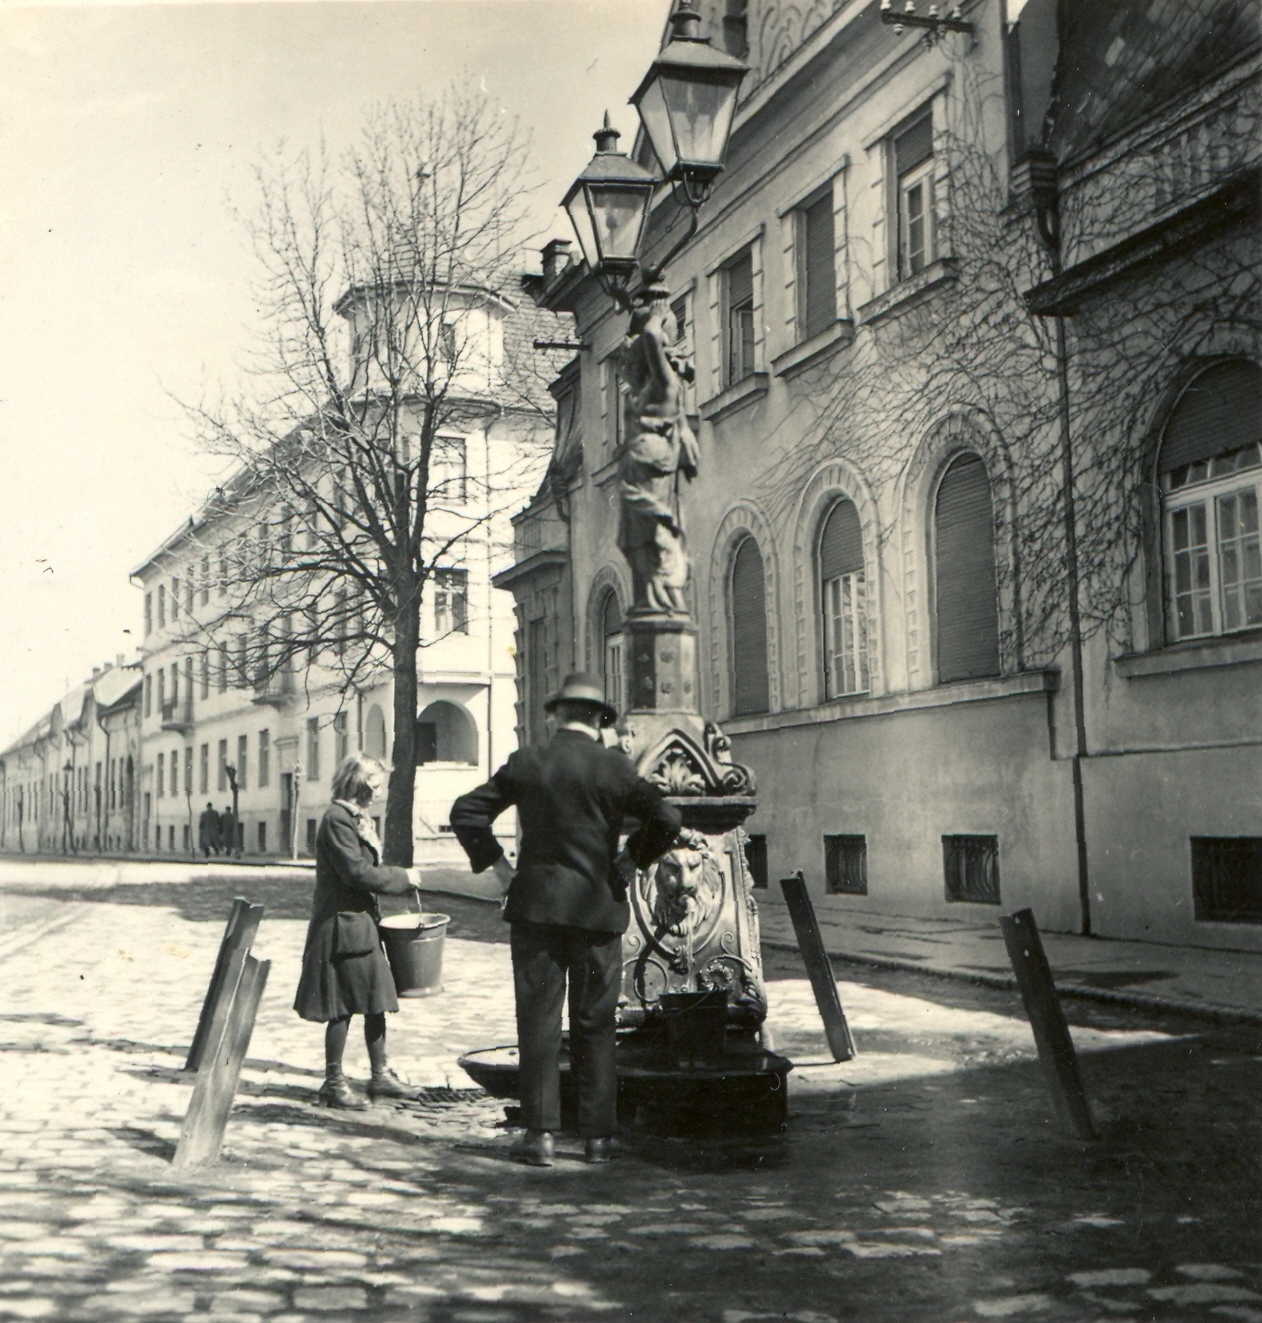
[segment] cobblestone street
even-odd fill
[[[608,1319],[755,1321],[1048,1319],[1262,1320],[1258,1136],[1262,1058],[1257,1032],[1075,1005],[1075,1035],[1105,1138],[1091,1147],[1061,1137],[1017,1000],[1005,992],[850,966],[840,987],[861,1054],[846,1065],[829,1064],[813,1001],[796,955],[771,953],[767,970],[776,1045],[794,1060],[788,1135],[769,1143],[701,1146],[628,1136],[622,1159],[606,1169],[583,1166],[570,1139],[553,1170],[530,1170],[506,1160],[502,1105],[472,1087],[455,1062],[467,1048],[514,1041],[507,944],[494,907],[431,895],[432,906],[453,914],[442,996],[407,1003],[390,1022],[392,1063],[425,1090],[421,1103],[338,1115],[310,1105],[321,1075],[321,1032],[291,1012],[308,896],[291,882],[237,888],[269,905],[254,951],[274,962],[219,1167],[178,1178],[169,1165],[192,1084],[181,1070],[227,913],[230,882],[4,896],[0,1038],[5,1068],[0,1114],[0,1317],[67,1319],[402,1319],[449,1323]],[[352,1037],[349,1074],[366,1075],[363,1044]]]

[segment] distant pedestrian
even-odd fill
[[[492,868],[506,894],[504,917],[509,923],[516,1006],[522,1120],[526,1130],[513,1152],[531,1166],[551,1166],[560,1119],[559,1060],[562,1009],[569,984],[571,1072],[578,1088],[578,1128],[588,1162],[608,1161],[616,1128],[616,1009],[622,974],[621,945],[630,917],[625,884],[614,862],[624,815],[638,819],[641,827],[626,841],[628,859],[643,868],[678,844],[699,845],[703,840],[681,826],[680,816],[655,787],[639,776],[625,752],[602,745],[601,730],[617,718],[596,677],[574,672],[544,706],[557,717],[557,729],[549,744],[518,749],[487,783],[455,800],[449,820],[476,873]],[[491,830],[495,818],[510,805],[516,805],[522,841],[515,874]]]
[[[199,845],[207,861],[213,851],[216,856],[219,852],[220,832],[220,823],[219,816],[213,807],[212,803],[208,801],[205,810],[200,814],[198,831],[199,839]]]
[[[237,841],[237,828],[235,816],[230,805],[226,805],[223,811],[219,816],[219,834],[222,853],[227,856],[232,856],[236,853]]]
[[[380,865],[381,845],[367,812],[385,780],[385,771],[379,762],[357,752],[344,761],[333,778],[333,802],[326,811],[316,834],[316,881],[300,979],[293,1009],[305,1020],[325,1023],[325,1080],[316,1097],[320,1105],[359,1110],[365,1106],[351,1090],[343,1072],[343,1056],[352,1014],[362,1014],[371,1070],[368,1092],[370,1099],[414,1099],[418,1093],[387,1065],[385,1013],[398,1010],[395,986],[377,926],[380,919],[378,894],[403,894],[420,889],[420,870]]]

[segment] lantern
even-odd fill
[[[708,38],[697,34],[700,18],[694,7],[695,0],[681,0],[671,19],[673,34],[631,98],[667,179],[683,186],[686,202],[695,207],[703,201],[714,178],[722,171],[739,88],[748,68],[741,60],[711,47]]]
[[[619,134],[611,125],[606,113],[604,125],[595,135],[597,153],[571,186],[563,201],[589,268],[598,278],[625,285],[637,270],[639,252],[656,178],[646,169],[615,148]]]

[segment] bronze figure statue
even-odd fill
[[[643,304],[633,311],[629,330],[618,353],[618,367],[630,390],[628,414],[632,431],[619,456],[618,483],[620,510],[618,545],[630,565],[633,585],[633,611],[687,615],[685,592],[689,574],[685,536],[679,514],[679,474],[690,480],[697,475],[698,446],[683,410],[682,381],[692,379],[692,367],[672,352],[674,321],[665,289],[656,286],[646,291]]]

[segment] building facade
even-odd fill
[[[113,664],[94,669],[91,679],[75,687],[0,755],[0,851],[26,853],[127,852],[140,848],[137,773],[140,763],[142,671],[139,663],[125,663],[120,655]]]
[[[198,849],[198,820],[209,803],[221,816],[235,804],[236,849],[251,855],[310,856],[335,769],[349,753],[362,750],[388,764],[394,743],[393,686],[386,653],[351,667],[347,658],[365,624],[348,577],[303,607],[314,629],[327,616],[320,643],[296,653],[285,647],[291,618],[249,592],[251,574],[273,574],[279,560],[315,545],[300,516],[246,490],[238,499],[218,500],[178,530],[133,572],[144,593],[142,752],[139,767],[140,837],[148,851],[186,853]],[[452,389],[460,393],[459,429],[449,428],[435,445],[426,538],[441,561],[423,590],[418,668],[414,833],[417,863],[462,858],[446,820],[453,798],[486,778],[515,746],[512,597],[492,586],[492,576],[511,561],[509,513],[537,478],[553,428],[550,408],[526,407],[521,395],[498,391],[506,356],[530,353],[533,336],[558,333],[558,319],[481,291],[457,300],[464,365]],[[313,474],[330,511],[341,501],[336,472]],[[353,296],[339,306],[354,344],[361,335]],[[510,843],[516,826],[508,814],[497,826]],[[400,429],[421,424],[404,409]],[[386,805],[373,808],[380,829]]]
[[[749,63],[724,170],[692,241],[667,269],[681,350],[696,363],[689,410],[700,445],[700,477],[680,493],[691,558],[702,712],[721,721],[737,759],[758,773],[760,809],[748,826],[771,879],[801,867],[825,910],[977,918],[1029,905],[1047,929],[1262,950],[1262,703],[1262,582],[1256,512],[1259,455],[1258,30],[1256,10],[1235,0],[1151,7],[1030,0],[1012,22],[1001,0],[963,6],[969,33],[900,31],[876,1],[798,5],[704,4],[705,30]],[[616,539],[615,461],[629,425],[616,357],[627,322],[559,243],[526,287],[547,308],[573,313],[584,350],[557,380],[558,432],[549,475],[515,523],[516,564],[498,579],[517,599],[520,739],[543,739],[541,699],[571,665],[600,670],[612,700],[627,706],[622,628],[631,585]],[[668,248],[682,219],[664,194],[651,217],[647,257]]]

